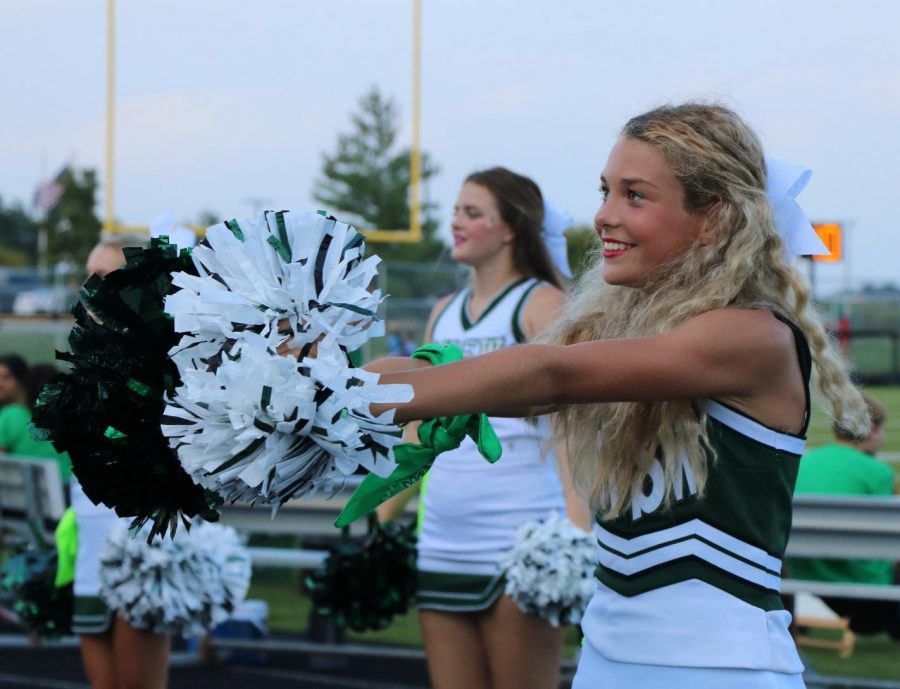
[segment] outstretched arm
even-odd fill
[[[598,341],[565,346],[525,344],[443,366],[384,374],[381,382],[412,384],[415,396],[411,402],[396,407],[398,421],[481,412],[498,415],[563,404],[690,399],[709,397],[751,400],[762,388],[775,388],[794,360],[792,334],[766,310],[724,309],[700,315],[664,335],[636,339]],[[387,410],[385,405],[373,405],[373,413]]]

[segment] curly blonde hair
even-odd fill
[[[820,390],[835,421],[862,434],[869,423],[866,406],[850,379],[810,300],[808,285],[786,258],[766,194],[766,168],[760,141],[736,113],[722,106],[691,103],[658,108],[629,120],[620,136],[648,143],[659,151],[683,189],[685,210],[709,215],[712,237],[695,243],[690,250],[658,269],[648,282],[639,288],[609,285],[603,280],[600,262],[580,278],[561,316],[542,340],[559,344],[605,339],[645,337],[663,333],[706,311],[730,307],[771,309],[799,325],[810,345]],[[709,461],[714,461],[705,433],[706,415],[700,401],[656,401],[573,405],[561,409],[555,420],[555,436],[567,444],[572,480],[592,504],[611,518],[623,513],[656,457],[664,468],[666,504],[671,504],[682,457],[688,460],[702,495]]]

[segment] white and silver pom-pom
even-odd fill
[[[544,522],[529,522],[517,528],[515,545],[500,562],[506,581],[505,591],[524,612],[546,619],[554,626],[578,624],[596,588],[594,573],[596,562],[591,536],[554,512]]]
[[[367,289],[376,273],[377,258],[363,259],[363,238],[351,227],[318,213],[265,212],[255,221],[233,221],[210,228],[205,242],[192,253],[199,275],[173,274],[173,283],[181,289],[166,298],[166,309],[174,318],[176,331],[186,333],[170,354],[183,380],[163,417],[163,430],[187,472],[200,484],[230,500],[259,501],[277,506],[289,499],[335,489],[359,467],[387,476],[395,466],[388,455],[401,436],[391,413],[375,418],[367,410],[371,402],[407,402],[412,396],[408,386],[378,386],[378,376],[350,366],[347,353],[384,331],[376,313],[382,294]],[[291,346],[309,354],[315,346],[315,357],[285,358],[275,352],[286,337],[278,331],[289,325],[293,335]]]
[[[227,619],[246,595],[251,577],[251,559],[234,528],[196,520],[188,529],[179,530],[173,538],[156,537],[148,545],[146,529],[136,532],[118,524],[111,532],[100,554],[101,595],[110,607],[118,612],[134,627],[158,633],[178,633],[188,636],[202,634]]]
[[[210,227],[203,242],[193,249],[192,256],[200,276],[178,273],[173,275],[173,284],[182,290],[167,297],[165,308],[174,317],[175,332],[192,333],[198,341],[238,338],[248,328],[265,334],[285,318],[302,343],[334,340],[352,352],[371,338],[384,334],[384,323],[377,318],[376,311],[382,300],[381,291],[367,289],[377,273],[378,257],[364,258],[364,238],[352,227],[316,212],[265,211],[255,220],[233,220]]]

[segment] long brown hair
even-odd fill
[[[563,289],[563,281],[554,267],[542,238],[542,228],[544,216],[543,196],[538,185],[531,179],[502,167],[494,167],[472,173],[464,180],[483,187],[491,193],[497,205],[501,218],[514,233],[513,252],[514,265],[523,276],[542,280]]]

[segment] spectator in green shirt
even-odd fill
[[[884,446],[886,413],[885,408],[872,398],[864,395],[872,420],[871,431],[866,438],[855,438],[837,425],[833,427],[836,443],[813,450],[804,456],[800,464],[795,492],[800,493],[866,496],[889,496],[895,493],[896,476],[892,468],[874,456]],[[889,561],[812,558],[792,558],[789,563],[791,574],[796,579],[820,581],[888,585],[898,582],[895,564]],[[862,634],[888,632],[893,638],[900,639],[900,604],[884,601],[826,597],[823,601],[840,616],[849,618],[851,631]]]
[[[30,425],[33,407],[40,389],[47,381],[59,372],[52,364],[38,364],[22,372],[20,385],[10,396],[9,401],[0,410],[0,451],[19,458],[34,459],[49,459],[57,462],[62,480],[68,484],[72,473],[70,460],[67,455],[58,453],[49,441],[32,439],[30,432]],[[3,364],[5,357],[0,359],[0,368]]]
[[[25,385],[25,376],[27,372],[27,365],[24,359],[17,355],[9,354],[0,356],[0,408],[12,403],[23,404],[26,398]]]

